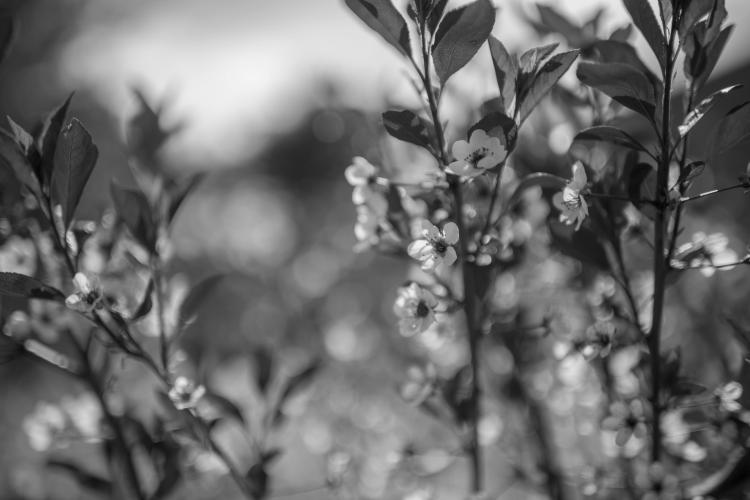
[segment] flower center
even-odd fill
[[[477,163],[483,159],[488,156],[489,150],[485,147],[481,147],[474,151],[467,157],[465,159],[466,162],[471,164],[476,168]]]
[[[436,252],[440,255],[443,255],[446,251],[448,247],[448,246],[444,241],[438,240],[433,243],[433,247]]]
[[[430,309],[422,299],[421,301],[417,304],[415,316],[419,318],[423,318],[428,316],[430,312]]]

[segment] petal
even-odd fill
[[[407,251],[408,255],[413,258],[420,260],[422,260],[426,254],[433,253],[433,249],[431,244],[427,240],[421,239],[420,240],[416,240],[409,244]]]
[[[452,245],[456,244],[459,239],[459,230],[457,224],[453,222],[448,222],[443,226],[443,230],[444,240],[446,244]]]
[[[463,140],[457,140],[453,145],[451,151],[453,155],[456,159],[464,159],[471,154],[472,148],[468,142]]]
[[[573,178],[570,187],[578,191],[582,190],[586,186],[587,182],[587,177],[585,169],[583,165],[579,160],[572,166],[573,174]]]
[[[476,150],[482,147],[486,147],[490,139],[486,131],[482,129],[477,129],[472,132],[469,141],[472,150]]]
[[[471,164],[462,159],[450,163],[446,169],[449,172],[459,176],[471,176],[471,172],[475,170]]]
[[[552,197],[553,204],[557,209],[562,211],[566,209],[567,208],[564,203],[563,198],[563,192],[561,191],[562,192],[558,192]]]
[[[84,273],[79,272],[74,275],[73,280],[74,285],[77,291],[79,291],[84,294],[87,294],[91,292],[91,285],[88,278]]]
[[[435,241],[440,240],[441,234],[438,228],[427,220],[425,218],[422,222],[422,230],[423,234],[427,240],[431,241]]]
[[[447,266],[450,266],[456,262],[457,258],[456,250],[452,247],[448,247],[448,248],[443,256],[442,261],[443,259],[443,264]]]
[[[410,318],[406,319],[403,319],[398,322],[400,332],[403,336],[407,337],[411,337],[420,332],[420,321],[414,318]]]

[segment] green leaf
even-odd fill
[[[191,288],[187,295],[182,302],[179,309],[176,333],[180,333],[184,328],[195,320],[199,309],[207,296],[214,291],[225,277],[225,275],[214,275],[204,279]]]
[[[590,45],[587,49],[587,58],[592,51],[596,56],[597,61],[603,63],[620,63],[627,64],[635,68],[647,76],[652,83],[655,83],[658,79],[645,64],[638,55],[634,47],[628,43],[614,40],[597,40]]]
[[[687,114],[682,123],[678,128],[679,135],[683,138],[714,105],[717,98],[724,96],[742,87],[743,86],[739,84],[727,87],[715,92],[703,100]]]
[[[6,116],[11,131],[17,143],[20,145],[24,155],[28,155],[29,151],[34,147],[34,137],[20,125],[15,122],[10,116]]]
[[[181,206],[190,193],[192,193],[204,178],[205,174],[195,174],[186,181],[174,187],[170,192],[169,197],[170,195],[167,214],[167,219],[169,223],[173,222]]]
[[[39,145],[38,147],[41,154],[41,178],[39,179],[44,191],[49,184],[54,166],[54,159],[56,146],[59,135],[63,127],[69,105],[73,96],[72,92],[65,101],[48,115],[43,125],[42,131],[38,139]]]
[[[523,99],[520,105],[520,122],[522,123],[541,100],[551,89],[570,67],[578,56],[578,50],[573,50],[552,56],[541,68],[535,76],[529,88],[524,94]]]
[[[322,365],[320,361],[316,359],[313,361],[300,371],[288,379],[280,395],[278,406],[280,407],[293,395],[307,387],[313,381],[314,377],[320,369]]]
[[[8,54],[15,38],[16,32],[16,24],[13,17],[4,12],[0,17],[0,63],[4,60]]]
[[[650,164],[641,162],[632,166],[626,177],[627,181],[627,193],[633,204],[648,218],[653,219],[656,214],[656,209],[652,204],[639,202],[639,200],[653,200],[657,197],[655,189],[657,172],[654,166]]]
[[[535,74],[541,64],[559,45],[558,42],[534,48],[528,50],[521,55],[519,62],[519,71],[521,75],[532,76]]]
[[[622,0],[635,25],[643,35],[649,45],[656,56],[661,68],[665,68],[667,60],[666,40],[648,0]]]
[[[53,204],[60,204],[62,208],[62,217],[65,230],[69,228],[86,184],[95,166],[98,156],[98,150],[88,132],[78,120],[74,118],[68,126],[63,129],[59,136],[54,157],[54,167],[51,180],[51,195]]]
[[[514,120],[501,112],[491,112],[485,116],[469,128],[466,136],[470,137],[474,131],[480,129],[485,131],[490,137],[499,137],[505,146],[507,151],[511,151],[513,148],[517,139],[518,127]]]
[[[596,267],[601,270],[605,271],[609,270],[609,263],[606,252],[596,233],[591,229],[584,226],[576,231],[572,225],[567,225],[557,220],[549,220],[549,226],[552,246],[564,254],[580,261],[584,264],[588,264]]]
[[[156,251],[157,230],[148,201],[143,193],[136,189],[124,187],[113,181],[111,184],[111,193],[117,214],[124,223],[134,238],[148,250],[152,253]]]
[[[345,0],[346,5],[369,27],[376,32],[395,48],[408,57],[411,57],[411,48],[408,27],[404,18],[389,0]]]
[[[155,161],[157,153],[162,146],[179,127],[168,130],[164,129],[160,122],[160,109],[155,109],[151,106],[143,93],[136,87],[133,91],[139,105],[138,111],[127,121],[126,140],[130,154],[138,161],[140,165],[153,172],[156,167]]]
[[[550,5],[545,5],[537,4],[536,7],[539,13],[540,21],[553,32],[562,35],[570,47],[583,47],[588,41],[587,37],[584,33],[581,26],[575,24]]]
[[[683,43],[690,36],[690,32],[696,28],[700,19],[706,16],[709,16],[714,8],[723,9],[723,1],[721,5],[716,0],[691,0],[686,6],[680,18],[679,31],[679,35]],[[725,10],[722,16],[727,16]],[[719,21],[723,20],[723,17]]]
[[[511,209],[520,201],[525,191],[533,187],[539,187],[543,189],[557,190],[561,190],[567,185],[568,181],[561,177],[549,173],[537,172],[525,176],[518,184],[506,203],[504,211]]]
[[[732,109],[719,123],[715,128],[710,141],[709,140],[711,156],[716,156],[722,154],[750,138],[750,100]]]
[[[483,43],[488,39],[495,21],[495,8],[489,0],[475,0],[474,2],[447,13],[440,24],[435,34],[432,49],[432,56],[436,72],[440,81],[444,85],[449,78],[471,60]]]
[[[60,469],[70,473],[79,485],[104,497],[110,497],[113,491],[113,485],[109,480],[94,473],[86,470],[81,465],[59,458],[50,458],[47,462],[47,467]]]
[[[19,181],[24,185],[39,199],[41,198],[41,189],[37,178],[29,161],[23,152],[18,142],[4,130],[0,130],[0,162],[4,163],[13,170]]]
[[[254,381],[261,394],[265,394],[270,383],[273,371],[273,357],[271,352],[266,347],[261,346],[253,350],[252,357],[254,364]]]
[[[430,130],[432,124],[409,110],[391,110],[383,113],[383,123],[386,130],[390,135],[400,140],[426,148],[429,151],[433,151],[433,147],[431,143]]]
[[[437,0],[433,2],[433,6],[429,11],[426,24],[429,32],[434,33],[439,23],[443,16],[448,0]]]
[[[0,295],[19,297],[23,298],[47,300],[63,302],[65,299],[65,295],[55,288],[47,285],[32,277],[17,273],[11,272],[0,272]]]
[[[702,69],[698,75],[694,77],[693,85],[697,88],[701,88],[712,73],[734,29],[734,25],[729,25],[720,32],[716,39],[711,42],[705,49],[705,61]],[[689,58],[686,56],[685,64],[686,68],[690,63]],[[685,71],[689,74],[687,68]]]
[[[502,42],[493,36],[490,36],[488,41],[493,62],[494,70],[500,93],[501,104],[506,111],[515,97],[516,81],[518,70],[518,64],[514,57],[509,54]]]
[[[646,75],[629,65],[620,63],[580,63],[576,74],[581,82],[602,92],[629,109],[633,110],[644,116],[653,122],[656,106],[656,99],[655,90]]]
[[[605,142],[625,147],[630,149],[645,152],[649,152],[638,140],[623,130],[612,126],[594,126],[579,132],[574,139],[574,141],[596,141]]]

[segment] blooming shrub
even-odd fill
[[[694,129],[721,100],[740,91],[736,84],[706,95],[706,84],[731,32],[723,0],[659,0],[623,0],[633,24],[604,35],[597,16],[580,27],[549,6],[537,5],[536,31],[564,39],[565,51],[556,42],[513,54],[492,34],[497,12],[490,0],[476,0],[454,7],[445,0],[410,0],[402,11],[389,0],[345,0],[349,9],[403,57],[421,107],[385,111],[381,120],[395,147],[419,152],[413,165],[379,165],[388,159],[355,157],[344,173],[355,209],[355,250],[402,257],[406,278],[394,287],[393,328],[413,349],[397,390],[402,399],[451,432],[430,443],[416,440],[386,459],[399,498],[500,498],[511,488],[524,497],[541,492],[551,498],[733,498],[746,492],[750,414],[745,408],[740,368],[723,362],[721,382],[708,384],[689,371],[681,348],[665,345],[669,303],[680,277],[695,271],[707,280],[718,270],[741,272],[750,255],[739,257],[728,237],[709,228],[684,235],[695,202],[750,186],[750,171],[738,173],[738,183],[697,193],[694,187],[720,154],[750,137],[750,103],[733,108],[715,126],[705,158],[694,152]],[[5,362],[23,355],[80,382],[84,392],[39,404],[22,424],[34,451],[66,450],[74,443],[98,448],[107,470],[94,471],[67,455],[50,455],[46,466],[68,473],[81,487],[103,498],[173,498],[189,477],[227,474],[245,499],[273,498],[271,465],[286,452],[279,437],[295,400],[320,371],[320,360],[305,358],[290,371],[263,345],[251,348],[252,403],[225,396],[180,348],[183,336],[223,277],[215,275],[189,286],[169,271],[174,257],[173,222],[202,177],[176,174],[161,167],[157,152],[172,137],[155,108],[139,93],[140,108],[127,127],[128,151],[135,187],[111,182],[112,210],[95,222],[77,218],[78,206],[100,155],[91,135],[77,118],[68,119],[69,98],[31,132],[10,119],[0,134],[0,157],[18,185],[17,196],[4,205],[0,227],[0,293],[5,297],[0,355]],[[328,446],[324,487],[332,498],[360,498],[373,463]],[[577,131],[561,163],[542,164],[532,138],[547,126],[536,116],[550,106]],[[492,70],[493,89],[477,107],[450,87],[472,60]],[[154,398],[134,404],[123,399],[118,364],[135,363],[150,377]],[[468,473],[459,493],[440,496],[440,477],[454,463],[467,463]],[[248,443],[242,457],[229,453],[217,436],[224,426]],[[645,39],[659,67],[654,73],[631,44],[633,25]],[[726,318],[745,352],[750,338],[740,319]],[[500,451],[509,463],[510,479],[495,474]],[[363,426],[376,427],[386,419],[362,412]],[[673,99],[678,73],[686,83],[682,101]],[[335,322],[333,340],[352,341]],[[326,262],[311,250],[312,264]]]

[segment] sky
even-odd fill
[[[395,52],[352,15],[341,0],[136,0],[125,2],[114,0],[88,1],[81,29],[65,49],[61,69],[62,82],[71,89],[86,88],[118,117],[126,117],[135,106],[130,89],[138,85],[154,100],[165,100],[174,120],[187,120],[188,127],[172,147],[186,157],[202,162],[229,163],[239,155],[249,155],[260,150],[270,134],[288,129],[320,96],[324,78],[334,82],[347,103],[372,109],[381,109],[384,94],[403,92],[405,67]],[[533,8],[533,2],[525,0],[494,0],[501,10],[493,33],[512,49],[528,45],[530,33],[513,11]],[[584,18],[599,5],[606,5],[605,25],[613,28],[625,24],[625,10],[618,0],[578,0],[553,3],[574,19]],[[724,59],[719,63],[718,73],[739,64],[750,41],[750,31],[735,30]],[[738,19],[750,16],[750,3],[746,0],[726,0],[730,18]],[[642,39],[638,40],[642,55],[648,52]],[[449,5],[459,5],[467,0],[450,0]]]

